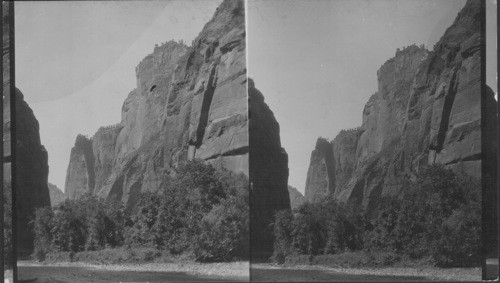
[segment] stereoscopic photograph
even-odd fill
[[[5,282],[200,282],[471,281],[498,279],[498,203],[497,2],[493,0],[175,0],[167,1],[23,1],[2,3],[3,73],[3,260]]]
[[[498,234],[496,228],[498,217],[496,172],[496,99],[496,62],[485,74],[485,1],[257,1],[248,1],[248,52],[249,76],[255,84],[249,84],[249,100],[263,96],[279,125],[279,138],[289,164],[278,171],[276,165],[264,172],[273,172],[275,197],[289,195],[290,209],[282,209],[286,204],[277,204],[270,229],[274,245],[252,263],[251,278],[260,281],[290,280],[309,281],[338,281],[481,280],[484,257],[490,258],[490,275],[498,272]],[[496,53],[496,28],[488,45]],[[284,180],[277,191],[278,177]],[[252,125],[255,114],[250,106]],[[489,9],[497,8],[488,0]],[[250,141],[255,137],[250,130]]]
[[[52,282],[85,282],[220,281],[249,280],[249,212],[247,87],[244,1],[173,1],[15,2],[16,155],[15,159],[17,208],[17,277],[19,281]]]

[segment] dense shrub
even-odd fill
[[[328,198],[319,203],[313,204],[306,203],[293,211],[286,210],[277,212],[275,216],[274,227],[274,251],[272,260],[278,263],[285,263],[287,256],[308,255],[314,256],[324,254],[335,254],[362,248],[363,222],[362,211],[359,207],[342,204],[331,198]]]
[[[395,229],[399,218],[401,206],[401,201],[397,198],[393,196],[386,196],[381,199],[379,204],[376,218],[367,223],[366,228],[366,232],[364,236],[364,248],[368,251],[394,251],[400,247],[401,243],[397,238],[395,234]]]
[[[236,174],[224,169],[218,169],[199,160],[183,163],[164,181],[162,189],[157,192],[143,192],[135,208],[127,212],[120,202],[100,199],[89,194],[83,196],[75,200],[66,200],[53,208],[48,207],[37,209],[34,224],[35,236],[35,249],[32,257],[38,260],[65,260],[96,261],[100,255],[104,261],[116,261],[129,260],[150,261],[160,257],[184,254],[186,258],[191,258],[201,261],[222,261],[245,258],[249,252],[249,211],[248,178],[242,174]],[[111,249],[125,245],[130,252],[126,254],[122,248]]]
[[[77,200],[65,200],[53,208],[49,207],[38,208],[35,213],[34,227],[35,239],[33,257],[38,260],[43,261],[48,252],[76,252],[96,250],[102,249],[106,247],[114,247],[123,244],[123,231],[125,222],[124,209],[120,202],[112,201],[108,201],[89,195],[85,195]]]
[[[35,234],[34,249],[33,256],[36,260],[40,261],[44,261],[46,258],[46,254],[53,250],[53,238],[52,231],[53,227],[54,215],[53,210],[49,207],[43,207],[36,209],[35,214],[34,228]]]
[[[278,263],[288,262],[293,258],[305,258],[299,255],[311,255],[310,262],[329,261],[341,264],[344,260],[352,263],[357,262],[367,265],[392,265],[401,260],[421,261],[444,267],[455,267],[478,266],[480,262],[481,234],[481,212],[480,185],[478,181],[465,176],[459,176],[441,166],[433,165],[421,169],[414,180],[405,187],[400,196],[386,196],[381,199],[378,206],[370,214],[376,217],[366,220],[366,216],[360,208],[342,204],[329,199],[313,204],[305,204],[293,211],[281,211],[276,214],[274,225],[274,251],[272,259]],[[363,250],[363,254],[349,252]]]
[[[220,178],[224,184],[226,197],[219,202],[219,204],[213,206],[211,209],[201,220],[200,230],[194,241],[193,251],[197,259],[201,261],[226,261],[235,258],[244,258],[248,256],[249,250],[249,209],[248,205],[249,199],[247,178],[243,175],[235,175],[229,172],[221,172]]]
[[[473,266],[479,264],[481,243],[480,238],[481,214],[480,183],[470,178],[456,175],[451,171],[439,166],[431,166],[420,171],[415,182],[402,195],[398,221],[394,233],[397,242],[397,250],[414,258],[421,258],[427,256],[431,256],[437,266]]]
[[[143,194],[131,218],[132,225],[127,231],[127,245],[132,246],[147,246],[167,250],[170,254],[193,253],[196,259],[202,261],[218,261],[247,256],[248,252],[248,221],[249,217],[248,204],[248,179],[243,175],[238,175],[223,169],[217,169],[198,160],[194,160],[180,165],[160,192]]]
[[[294,253],[292,246],[292,239],[293,215],[291,210],[281,210],[276,213],[275,218],[273,235],[274,233],[274,245],[273,254],[271,259],[276,263],[283,264],[288,256]]]

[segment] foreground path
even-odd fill
[[[416,268],[382,268],[378,269],[358,268],[352,268],[348,269],[340,268],[330,268],[318,266],[303,266],[287,267],[275,266],[265,263],[251,264],[251,280],[263,282],[300,282],[325,281],[329,282],[336,281],[355,281],[353,282],[366,281],[399,282],[404,281],[426,281],[430,280],[449,281],[480,281],[481,275],[481,268],[456,269],[448,269],[426,268],[422,269]]]
[[[248,281],[248,264],[246,264],[246,275],[244,271],[245,264],[241,263],[232,263],[212,265],[188,264],[181,265],[171,264],[150,264],[124,265],[95,265],[80,263],[71,263],[44,265],[28,261],[18,262],[18,274],[19,282],[29,282],[44,283],[53,282],[57,283],[64,282],[78,283],[89,282],[172,282],[192,281],[213,282],[221,282]],[[227,271],[221,270],[227,267]],[[219,270],[212,270],[215,268],[219,268]]]

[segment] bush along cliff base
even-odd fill
[[[464,176],[460,176],[438,165],[433,165],[421,169],[414,180],[409,182],[399,195],[383,197],[374,211],[369,213],[360,207],[338,202],[331,197],[314,204],[306,203],[294,210],[283,210],[276,213],[274,224],[274,252],[271,259],[276,263],[301,264],[319,264],[339,267],[409,265],[430,265],[440,267],[480,267],[481,257],[481,187],[477,180]]]
[[[194,260],[203,262],[216,261],[226,261],[246,259],[249,252],[248,222],[249,217],[248,200],[248,180],[245,175],[234,173],[222,168],[218,169],[199,160],[194,160],[182,164],[170,174],[159,191],[142,193],[137,205],[131,209],[126,209],[121,202],[103,199],[87,194],[75,200],[66,200],[52,208],[48,207],[38,208],[34,222],[35,240],[35,249],[32,256],[39,261],[56,261],[129,262],[177,259]]]

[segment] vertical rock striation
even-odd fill
[[[385,62],[377,72],[378,82],[378,91],[370,97],[363,111],[363,121],[360,128],[341,132],[331,143],[320,138],[312,154],[305,191],[308,201],[313,202],[318,200],[318,196],[332,193],[338,200],[353,202],[369,208],[374,205],[381,196],[387,194],[398,194],[403,187],[403,182],[412,177],[419,167],[429,164],[442,164],[460,174],[464,174],[481,179],[481,54],[480,50],[481,42],[480,24],[481,20],[481,1],[470,0],[459,13],[453,24],[449,27],[432,51],[413,45],[397,51],[394,57]],[[491,93],[485,93],[485,98],[496,106]],[[484,119],[497,119],[495,114],[484,115]]]
[[[67,174],[65,188],[69,198],[76,198],[87,192],[103,197],[121,200],[130,207],[134,205],[142,191],[159,189],[167,178],[168,170],[181,162],[196,158],[248,175],[248,134],[244,2],[225,0],[217,9],[214,15],[189,47],[181,42],[170,41],[155,47],[152,54],[145,57],[136,68],[137,87],[129,93],[123,104],[121,122],[116,125],[100,128],[92,138],[78,136],[71,153]]]
[[[308,170],[306,182],[306,188],[310,188],[305,193],[305,197],[309,203],[317,202],[326,196],[332,193],[335,187],[334,162],[333,150],[329,141],[323,138],[319,138],[317,141],[316,146],[311,155],[310,166]]]

